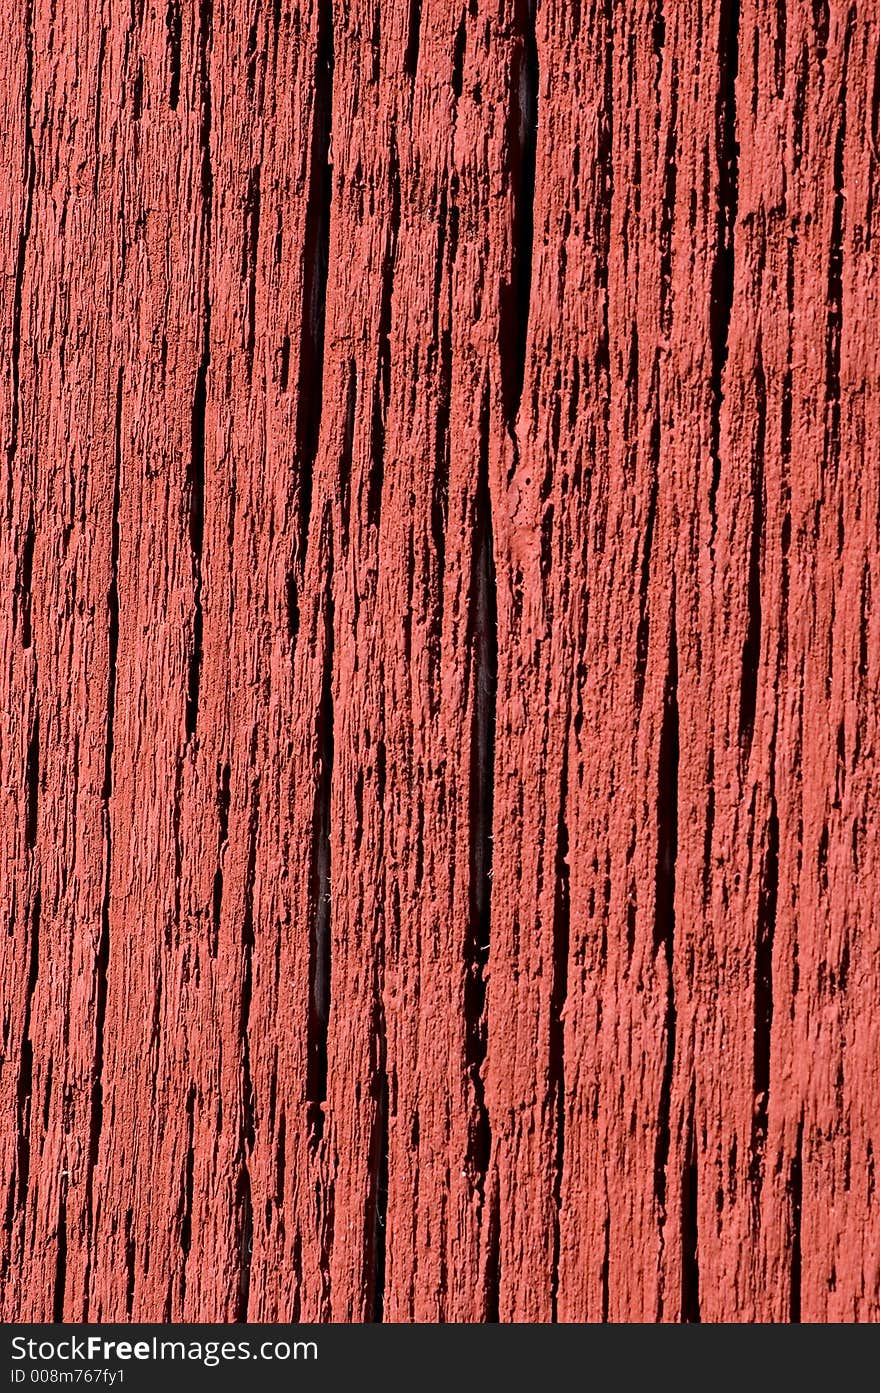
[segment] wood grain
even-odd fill
[[[880,817],[878,811],[880,320],[880,15],[871,0],[537,0],[97,0],[28,0],[0,14],[6,86],[2,131],[0,330],[5,477],[0,492],[0,773],[2,1317],[33,1320],[838,1321],[880,1317],[880,1090]]]

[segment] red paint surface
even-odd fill
[[[880,1312],[877,708],[878,671],[878,15],[872,3],[614,4],[418,4],[68,3],[34,0],[0,17],[7,87],[0,210],[7,270],[0,284],[3,431],[0,783],[2,1315],[30,1319],[869,1320]]]

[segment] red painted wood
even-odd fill
[[[29,1],[0,15],[5,72],[0,303],[4,461],[0,643],[1,1173],[0,1312],[9,1320],[871,1320],[880,1315],[878,877],[878,230],[880,18],[870,2],[407,2]]]

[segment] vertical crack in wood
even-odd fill
[[[498,620],[491,489],[489,479],[489,400],[486,386],[481,410],[478,467],[472,517],[472,550],[467,632],[471,714],[469,807],[469,914],[464,950],[465,1063],[471,1094],[465,1173],[477,1194],[481,1212],[486,1208],[486,1186],[492,1151],[492,1128],[486,1099],[484,1073],[488,1049],[487,972],[491,949],[491,902],[494,832],[494,780],[498,662]],[[500,1240],[499,1214],[483,1216],[487,1247],[486,1268],[492,1275],[489,1286],[497,1285],[498,1253],[492,1249]],[[496,1184],[492,1186],[491,1210],[500,1204]],[[487,1296],[488,1305],[497,1307],[497,1291]]]
[[[254,725],[250,746],[249,765],[252,779],[248,823],[248,844],[244,889],[244,910],[241,928],[242,979],[240,1009],[241,1084],[240,1105],[240,1127],[237,1150],[238,1174],[236,1185],[236,1217],[239,1258],[239,1284],[236,1320],[246,1321],[248,1316],[253,1245],[253,1222],[250,1162],[256,1135],[256,1107],[251,1060],[251,1013],[253,990],[253,961],[255,944],[254,905],[258,840],[260,825],[260,777],[257,756],[259,745],[259,729]]]
[[[764,1153],[766,1144],[771,1076],[771,1054],[773,1011],[773,956],[779,880],[779,826],[775,788],[775,731],[770,774],[769,813],[765,835],[759,889],[756,930],[754,975],[753,1079],[754,1105],[750,1152],[750,1177],[756,1221],[759,1215],[760,1197],[764,1174]]]
[[[136,1280],[136,1249],[134,1233],[134,1210],[130,1206],[126,1211],[125,1222],[125,1307],[127,1320],[131,1321],[133,1315]]]
[[[67,1284],[67,1246],[68,1242],[67,1225],[67,1176],[61,1176],[59,1183],[59,1196],[56,1235],[56,1256],[52,1300],[53,1312],[52,1321],[57,1324],[64,1321]]]
[[[212,893],[211,936],[209,951],[212,957],[217,957],[224,888],[224,861],[229,835],[229,814],[231,795],[231,771],[228,761],[218,771],[218,782],[216,798],[216,804],[218,828],[217,835],[216,867],[214,877]]]
[[[387,1042],[382,980],[384,976],[384,953],[378,962],[371,1035],[374,1057],[371,1072],[371,1097],[373,1116],[370,1144],[367,1238],[367,1266],[365,1286],[368,1320],[380,1324],[385,1318],[388,1199],[389,1177],[389,1091],[387,1071]]]
[[[605,1216],[603,1226],[603,1250],[600,1281],[601,1291],[601,1323],[608,1323],[610,1311],[610,1255],[611,1217],[609,1197],[606,1185],[605,1204]]]
[[[803,1197],[803,1142],[804,1120],[802,1113],[798,1123],[795,1150],[790,1165],[788,1188],[789,1201],[790,1249],[789,1293],[789,1323],[801,1323],[802,1289],[802,1219]]]
[[[393,298],[401,215],[401,183],[396,133],[392,127],[389,159],[388,186],[390,209],[385,229],[379,314],[377,367],[374,381],[370,443],[370,462],[367,492],[367,521],[372,526],[378,528],[380,522],[384,479],[387,416],[391,389],[391,337]]]
[[[697,1323],[701,1322],[698,1211],[698,1140],[696,1135],[694,1085],[692,1080],[685,1144],[681,1191],[681,1323]]]
[[[288,620],[291,642],[295,644],[299,623],[299,595],[303,585],[311,514],[315,464],[319,445],[323,403],[327,284],[329,263],[333,183],[331,157],[334,98],[335,49],[333,0],[317,0],[315,61],[304,244],[302,256],[303,291],[295,436],[298,497],[298,531],[293,562],[288,578]]]
[[[33,137],[32,91],[33,87],[33,0],[26,0],[24,12],[25,46],[25,63],[23,99],[25,132],[22,178],[25,192],[23,214],[16,255],[12,307],[12,329],[9,362],[11,381],[11,416],[7,449],[7,518],[11,520],[14,482],[15,477],[13,466],[18,448],[20,416],[20,387],[21,327],[26,256],[31,227],[36,166]]]
[[[103,887],[99,936],[95,958],[94,977],[95,1002],[92,1071],[91,1106],[85,1194],[85,1204],[90,1226],[90,1241],[83,1298],[85,1319],[88,1314],[90,1298],[89,1283],[95,1254],[91,1246],[96,1225],[94,1202],[94,1174],[97,1166],[103,1121],[103,1074],[111,924],[110,919],[113,860],[112,798],[113,792],[114,726],[116,710],[119,631],[119,569],[123,391],[124,371],[120,366],[117,381],[115,425],[114,477],[111,510],[111,549],[107,595],[108,663],[104,763],[102,794],[103,868]]]
[[[252,379],[256,329],[256,306],[261,194],[261,168],[258,164],[251,169],[245,201],[241,276],[246,288],[247,311],[246,316],[246,338],[245,349],[248,377]]]
[[[13,626],[20,629],[22,649],[30,649],[32,641],[32,583],[33,563],[36,535],[33,506],[31,505],[18,571],[18,577],[12,600]]]
[[[556,840],[555,892],[553,922],[553,970],[551,991],[548,1078],[555,1116],[555,1133],[552,1187],[554,1212],[551,1279],[551,1318],[554,1323],[558,1317],[559,1272],[561,1248],[562,1193],[565,1156],[566,1086],[565,1063],[565,1023],[564,1016],[568,987],[568,964],[570,940],[570,897],[569,836],[567,817],[568,787],[568,721],[566,727]]]
[[[323,602],[323,668],[320,700],[315,722],[315,784],[309,881],[309,985],[306,1094],[310,1146],[315,1149],[323,1137],[328,1065],[327,1050],[331,999],[332,867],[332,790],[334,755],[334,708],[333,691],[334,657],[333,540],[328,513],[325,517],[326,554],[326,581]]]
[[[181,1205],[180,1238],[181,1260],[180,1287],[180,1305],[182,1313],[186,1313],[187,1266],[192,1244],[192,1225],[194,1186],[194,1115],[196,1091],[195,1085],[191,1083],[188,1089],[185,1107],[186,1129],[185,1153]]]
[[[516,424],[522,397],[531,306],[531,293],[539,90],[539,69],[536,30],[535,0],[516,0],[514,22],[516,32],[511,58],[508,140],[509,176],[512,212],[510,278],[500,287],[499,324],[500,371],[506,424],[511,437],[516,438]]]
[[[431,605],[428,636],[429,698],[432,714],[439,713],[441,698],[441,668],[445,596],[447,532],[449,519],[449,487],[451,456],[451,425],[453,354],[451,325],[453,320],[453,271],[456,261],[459,240],[458,177],[454,173],[441,193],[435,266],[431,346],[428,359],[436,368],[436,398],[430,514],[431,538],[434,550]],[[445,321],[441,326],[441,313],[445,309]]]
[[[343,437],[339,459],[339,485],[338,496],[341,530],[341,547],[343,554],[347,554],[349,548],[351,508],[351,479],[358,397],[358,377],[357,364],[354,358],[350,358],[347,367],[347,383],[345,397],[345,420]]]
[[[25,846],[28,852],[33,853],[36,845],[39,818],[40,770],[40,707],[38,702],[34,709],[27,752],[25,776]]]
[[[383,1322],[386,1314],[386,1276],[389,1182],[390,1104],[385,996],[386,961],[386,913],[399,914],[399,904],[385,905],[384,884],[374,913],[372,987],[372,1001],[370,1021],[370,1070],[369,1081],[370,1119],[368,1161],[368,1189],[364,1225],[362,1290],[364,1294],[364,1317],[371,1322]],[[385,824],[385,798],[387,773],[385,740],[378,740],[376,754],[376,789],[380,824],[378,836],[380,863],[384,850]],[[382,719],[384,727],[384,696],[382,702]]]
[[[755,394],[756,431],[752,461],[752,521],[749,548],[746,606],[747,625],[742,650],[740,691],[739,740],[743,768],[747,767],[752,744],[756,713],[762,637],[762,548],[765,526],[765,495],[764,463],[767,407],[762,345],[759,337],[757,344],[754,390]]]
[[[843,243],[845,206],[844,185],[844,161],[846,134],[848,69],[856,7],[851,6],[847,13],[844,38],[838,106],[838,118],[833,147],[832,172],[834,193],[827,269],[825,357],[825,422],[824,465],[836,476],[840,455],[841,373],[841,347],[843,328]]]
[[[409,0],[409,5],[407,27],[407,40],[403,65],[405,74],[414,82],[418,68],[420,45],[420,37],[422,10],[422,0]]]
[[[451,86],[456,102],[461,98],[463,89],[463,74],[467,35],[467,19],[465,10],[463,8],[459,21],[453,47]]]
[[[434,550],[434,595],[431,613],[428,642],[430,700],[433,713],[439,712],[446,562],[446,536],[448,521],[450,453],[450,419],[452,388],[452,356],[451,333],[447,327],[440,333],[438,376],[438,388],[431,501],[431,534]]]
[[[636,638],[636,661],[634,699],[636,711],[640,713],[642,708],[650,640],[650,586],[652,553],[656,520],[659,481],[661,429],[660,422],[660,377],[659,358],[655,356],[652,372],[650,395],[651,429],[650,436],[650,481],[647,513],[642,536],[642,556],[639,583],[639,616]]]
[[[493,818],[495,739],[498,656],[496,583],[491,499],[488,472],[489,426],[488,397],[484,399],[480,427],[480,454],[473,510],[472,559],[467,641],[470,669],[472,725],[470,747],[470,910],[464,956],[465,1067],[471,1084],[472,1102],[465,1170],[483,1202],[491,1149],[491,1126],[485,1099],[483,1071],[487,1054],[486,975],[491,947],[491,889],[493,858]]]
[[[34,998],[39,971],[40,950],[41,892],[37,889],[30,908],[28,939],[28,966],[16,1093],[17,1135],[15,1186],[10,1186],[10,1196],[15,1195],[15,1207],[23,1220],[25,1216],[30,1180],[31,1134],[33,1071],[33,1043],[31,1037],[31,1024]],[[11,1230],[12,1212],[9,1213],[6,1228]]]
[[[670,64],[670,112],[667,125],[663,167],[663,187],[660,214],[659,243],[660,264],[659,309],[660,326],[663,336],[669,336],[672,326],[673,297],[672,287],[673,236],[677,198],[679,125],[678,121],[679,87],[678,56],[673,54]],[[661,12],[654,39],[658,45],[658,95],[664,59],[665,23]]]
[[[717,197],[716,236],[711,276],[709,331],[711,366],[710,384],[711,424],[710,449],[712,465],[709,499],[713,543],[717,526],[717,498],[721,474],[721,409],[724,396],[724,371],[728,360],[730,324],[733,306],[735,270],[734,240],[738,206],[739,148],[737,132],[736,84],[739,67],[740,0],[721,0],[718,30],[718,87],[715,108],[716,190]]]
[[[775,0],[776,22],[774,41],[774,76],[776,95],[779,99],[784,98],[786,77],[787,37],[787,0]]]
[[[483,1265],[482,1318],[484,1323],[500,1323],[501,1253],[501,1221],[500,1196],[497,1174],[490,1179],[485,1226],[485,1249]]]
[[[662,962],[666,983],[666,1008],[664,1028],[665,1056],[659,1100],[654,1161],[654,1193],[659,1215],[662,1251],[667,1219],[667,1172],[670,1155],[672,1094],[676,1056],[677,1014],[674,979],[676,871],[678,844],[679,717],[678,702],[678,661],[675,594],[673,590],[668,662],[664,691],[658,762],[657,818],[657,855],[655,879],[655,906],[654,949],[658,962]],[[657,1319],[663,1316],[663,1293],[661,1281]]]
[[[200,244],[201,260],[201,345],[194,388],[191,415],[191,445],[187,484],[193,584],[193,614],[185,722],[186,740],[193,741],[197,733],[203,642],[202,570],[204,529],[206,421],[208,373],[211,361],[211,248],[214,181],[211,150],[212,120],[212,98],[210,64],[210,53],[213,40],[213,0],[199,0],[198,71],[201,202]]]
[[[173,112],[177,109],[180,91],[181,68],[182,20],[181,0],[169,0],[166,15],[166,44],[168,68],[168,97],[169,107]]]
[[[95,208],[99,206],[100,175],[102,162],[102,143],[101,138],[102,124],[103,71],[106,53],[107,27],[102,25],[100,33],[96,71],[94,107],[94,152],[92,194]]]

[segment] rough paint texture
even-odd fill
[[[0,484],[0,808],[2,1217],[0,1315],[30,1319],[577,1320],[868,1320],[880,1317],[880,795],[877,698],[880,675],[880,276],[880,14],[873,0],[349,0],[26,0],[3,7],[0,335],[4,475]]]

